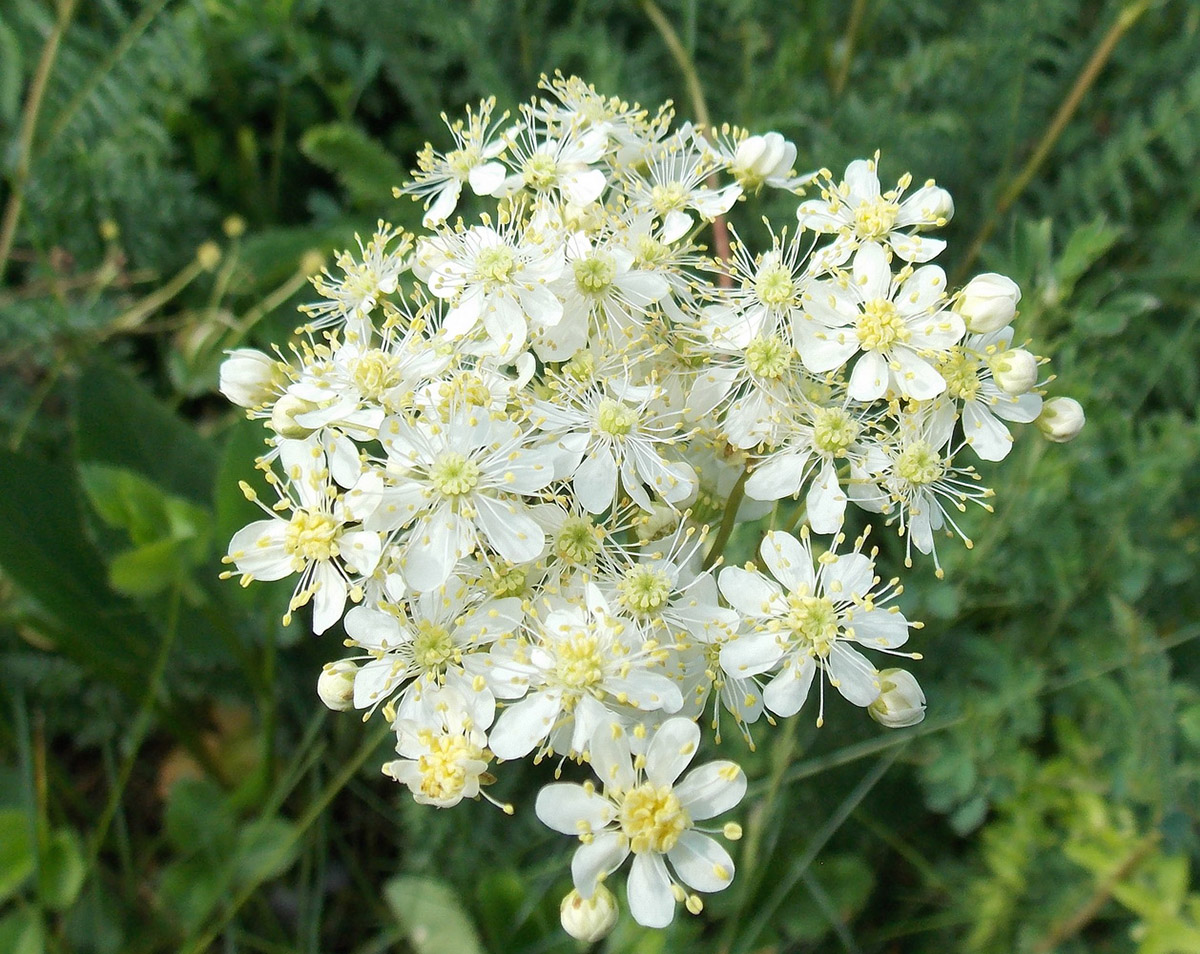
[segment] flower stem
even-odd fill
[[[710,569],[722,555],[736,523],[737,513],[744,495],[745,484],[749,475],[749,467],[745,467],[731,491],[727,500],[725,512],[717,536],[707,554],[703,564],[704,569]]]

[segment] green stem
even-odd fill
[[[722,555],[736,523],[737,513],[744,495],[745,484],[749,475],[749,466],[743,471],[731,491],[726,503],[725,513],[717,535],[703,562],[703,569],[710,569]]]
[[[843,40],[843,48],[837,70],[831,84],[832,95],[835,100],[840,98],[844,90],[852,63],[855,44],[866,12],[867,0],[854,0]]]
[[[58,53],[61,41],[73,16],[76,0],[62,0],[58,12],[58,17],[42,51],[24,107],[17,148],[17,165],[10,181],[11,191],[0,224],[0,281],[5,274],[23,205],[25,190],[30,174],[32,148],[39,115],[53,65]]]

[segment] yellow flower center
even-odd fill
[[[575,281],[581,293],[593,295],[598,295],[610,288],[617,273],[617,266],[612,256],[606,253],[598,252],[575,259],[573,265]]]
[[[895,471],[904,480],[915,485],[925,485],[933,483],[942,477],[945,471],[945,465],[938,453],[925,440],[917,440],[902,451],[895,464]]]
[[[980,386],[979,372],[981,364],[971,355],[960,349],[954,349],[943,357],[939,364],[939,370],[946,382],[948,392],[952,397],[965,400],[976,399]]]
[[[447,497],[460,497],[471,492],[478,484],[480,472],[478,464],[459,453],[451,451],[443,454],[436,460],[429,473],[430,481],[438,492]]]
[[[751,372],[758,377],[773,380],[780,378],[787,371],[792,359],[792,349],[778,336],[755,337],[746,348],[745,357],[747,366]]]
[[[650,200],[652,208],[661,216],[673,211],[683,210],[686,206],[688,194],[683,184],[679,182],[656,185],[652,188]]]
[[[454,656],[455,648],[450,633],[446,627],[429,620],[420,620],[417,625],[417,630],[412,644],[414,663],[424,670],[436,670]]]
[[[837,456],[845,456],[847,450],[859,434],[860,424],[842,408],[821,408],[816,413],[813,425],[813,446],[819,453]]]
[[[288,555],[301,557],[304,561],[323,561],[338,555],[337,539],[341,528],[339,523],[326,513],[301,509],[295,512],[285,529],[284,544],[285,551]]]
[[[598,636],[583,630],[577,630],[559,644],[556,655],[556,675],[564,685],[574,690],[587,691],[603,680],[605,663]]]
[[[493,568],[486,582],[493,594],[499,597],[508,597],[524,595],[527,588],[527,571],[518,566],[511,565],[501,568]]]
[[[785,620],[793,635],[800,643],[810,645],[817,656],[826,657],[835,640],[839,629],[838,614],[831,600],[825,597],[791,595],[788,599],[789,608]]]
[[[566,520],[556,536],[554,543],[556,555],[565,562],[572,565],[582,565],[589,564],[599,552],[600,544],[596,529],[588,517],[573,517]]]
[[[635,256],[635,264],[641,266],[658,264],[670,254],[670,248],[650,235],[642,235],[637,238]]]
[[[531,156],[522,166],[522,176],[524,184],[537,191],[543,191],[552,187],[558,179],[558,167],[555,158],[548,154],[539,153]]]
[[[647,616],[657,613],[668,603],[672,585],[669,575],[663,570],[644,565],[634,567],[625,573],[618,585],[621,601],[631,611],[636,615]]]
[[[478,163],[481,157],[477,148],[469,148],[451,151],[446,157],[446,165],[454,177],[463,182],[468,178],[471,171]]]
[[[371,401],[380,402],[389,391],[400,383],[401,377],[398,369],[399,359],[378,349],[373,349],[364,353],[352,362],[351,367],[352,380],[363,397]]]
[[[597,413],[597,425],[600,431],[607,435],[619,437],[629,435],[637,421],[636,411],[623,403],[610,399],[605,399],[600,402]]]
[[[476,272],[479,279],[492,284],[507,284],[512,282],[512,272],[515,261],[515,253],[509,246],[501,244],[486,247],[479,252],[476,261]]]
[[[657,787],[648,781],[625,793],[619,812],[619,819],[623,833],[629,839],[631,851],[636,854],[651,852],[662,854],[672,850],[682,833],[691,827],[691,820],[670,786]]]
[[[910,336],[910,332],[893,303],[886,299],[875,299],[864,303],[862,312],[856,322],[856,330],[861,347],[866,351],[887,352],[894,343],[907,341]]]
[[[416,763],[421,774],[420,789],[422,794],[432,799],[442,800],[456,797],[462,792],[467,781],[465,762],[473,760],[483,760],[483,751],[462,735],[436,736],[425,729],[418,738],[431,750],[426,754],[422,754]]]
[[[462,371],[438,385],[439,408],[447,412],[452,406],[482,408],[490,406],[492,402],[492,394],[479,374],[471,371]]]
[[[759,299],[768,306],[779,306],[792,302],[794,298],[794,284],[790,269],[777,262],[763,266],[759,271],[755,283],[755,291]]]
[[[899,205],[881,197],[862,201],[854,213],[854,226],[857,237],[863,240],[871,240],[881,238],[888,234],[894,225],[899,211]]]

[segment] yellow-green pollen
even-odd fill
[[[863,240],[869,240],[881,238],[888,234],[894,226],[900,207],[895,203],[882,198],[876,198],[862,201],[854,213],[854,227],[857,237]]]
[[[525,569],[514,565],[510,565],[505,567],[492,570],[487,582],[492,593],[499,597],[508,597],[524,595],[527,589],[527,573]]]
[[[810,646],[817,656],[826,657],[835,640],[839,629],[838,614],[831,600],[825,597],[791,595],[788,599],[789,608],[785,617],[785,621],[795,639],[803,645]]]
[[[426,671],[438,669],[455,655],[455,649],[450,633],[446,627],[429,620],[420,620],[417,625],[415,635],[412,643],[413,657],[416,665]]]
[[[429,479],[436,491],[446,497],[459,497],[469,493],[478,485],[480,470],[477,464],[460,453],[451,451],[443,454],[436,460],[429,473]]]
[[[355,385],[364,398],[378,403],[388,392],[401,383],[401,375],[398,368],[399,362],[397,358],[378,349],[373,349],[365,352],[351,363],[351,375]]]
[[[863,351],[887,352],[896,342],[905,342],[910,336],[910,332],[893,303],[886,299],[874,299],[864,303],[862,312],[856,322],[856,331]]]
[[[651,852],[662,854],[670,851],[674,847],[682,833],[691,827],[691,819],[670,786],[657,787],[648,781],[625,793],[619,812],[619,819],[622,831],[629,841],[631,851],[636,854]]]
[[[943,357],[939,364],[939,370],[946,382],[947,390],[951,397],[964,400],[976,399],[980,386],[979,372],[981,364],[975,357],[960,349],[954,349]]]
[[[556,674],[559,681],[567,687],[582,692],[587,691],[603,680],[604,674],[604,661],[598,637],[586,631],[577,630],[559,644],[556,656]]]
[[[665,571],[649,566],[636,566],[625,573],[618,585],[621,602],[635,615],[648,616],[657,613],[668,603],[672,587],[671,579]]]
[[[619,437],[629,435],[637,421],[637,415],[635,410],[620,402],[610,399],[605,399],[600,402],[597,412],[597,425],[600,431],[607,435]]]
[[[598,295],[610,288],[617,273],[617,266],[612,256],[601,251],[577,258],[573,264],[575,281],[580,292],[591,295]]]
[[[585,565],[591,563],[599,552],[600,545],[596,530],[591,520],[586,517],[573,517],[566,520],[557,534],[554,543],[556,555],[565,562],[572,565]]]
[[[673,211],[680,211],[686,207],[688,195],[687,191],[683,184],[678,182],[656,185],[652,188],[650,200],[653,208],[660,216]]]
[[[917,440],[903,450],[896,461],[895,471],[903,480],[915,485],[925,485],[933,483],[942,477],[945,471],[945,465],[937,451],[924,440]]]
[[[466,783],[466,773],[463,762],[483,759],[483,751],[462,735],[435,735],[431,730],[422,730],[417,737],[430,750],[428,754],[422,754],[416,762],[421,776],[420,789],[422,794],[432,799],[442,800],[455,797],[461,793]]]
[[[476,272],[479,279],[494,284],[509,284],[512,280],[512,272],[515,261],[514,251],[506,245],[501,244],[486,247],[479,252],[476,261]]]
[[[323,561],[338,555],[337,538],[341,529],[339,524],[330,514],[302,509],[294,513],[284,532],[284,549],[287,554],[305,561]]]
[[[790,269],[778,263],[766,265],[759,270],[755,283],[755,291],[760,301],[769,306],[780,306],[794,301],[794,284]]]
[[[471,371],[458,372],[449,380],[441,382],[438,386],[439,406],[444,409],[449,409],[452,405],[481,408],[491,406],[493,396],[480,375]]]
[[[774,380],[780,378],[788,369],[792,360],[792,348],[778,336],[756,336],[746,348],[745,357],[748,369],[757,377]]]
[[[821,408],[815,413],[813,425],[813,446],[819,453],[832,455],[836,457],[845,456],[847,450],[860,433],[860,425],[851,415],[841,408]]]
[[[543,191],[552,187],[558,181],[558,168],[557,163],[553,156],[542,153],[531,155],[522,166],[522,176],[524,184],[537,191]]]

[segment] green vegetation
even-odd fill
[[[490,94],[510,109],[554,69],[583,76],[603,92],[654,104],[671,97],[682,116],[780,131],[800,147],[799,172],[882,151],[883,177],[937,178],[957,202],[942,263],[957,284],[979,270],[1010,274],[1023,289],[1019,328],[1054,355],[1059,391],[1080,400],[1090,420],[1079,440],[1059,449],[1026,432],[1003,468],[980,468],[996,489],[996,515],[966,514],[975,549],[943,545],[944,582],[924,563],[906,575],[905,614],[927,624],[917,641],[930,716],[918,727],[887,733],[835,698],[824,730],[804,712],[746,749],[735,732],[721,746],[751,777],[733,887],[661,933],[624,921],[600,949],[618,954],[677,951],[1022,954],[1197,954],[1200,950],[1200,588],[1200,176],[1200,8],[1189,2],[853,0],[785,4],[736,0],[433,2],[416,0],[9,0],[0,11],[0,679],[0,952],[95,954],[177,951],[544,954],[578,949],[557,924],[570,854],[530,809],[509,818],[482,801],[446,813],[419,806],[376,768],[388,755],[386,725],[326,713],[313,691],[320,666],[338,647],[279,624],[290,585],[242,588],[216,579],[229,536],[256,513],[239,492],[263,434],[215,392],[223,350],[286,340],[317,264],[383,218],[416,229],[421,207],[391,194],[425,141],[448,142],[440,117]],[[502,797],[531,791],[554,771],[548,764],[507,774]],[[903,545],[883,540],[885,572],[901,569]],[[757,221],[739,206],[730,216],[747,233]]]

